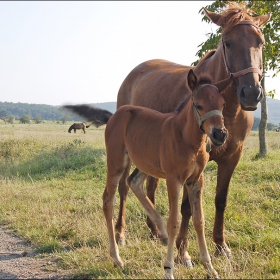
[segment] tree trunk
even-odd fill
[[[265,79],[264,77],[261,83],[262,83],[262,85],[264,93],[264,97],[262,101],[261,102],[261,118],[259,126],[259,157],[266,157],[267,155],[266,135],[265,132],[266,132],[267,122],[267,107],[265,86],[264,79]]]

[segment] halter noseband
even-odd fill
[[[223,33],[222,34],[222,42],[223,50],[222,55],[224,64],[227,72],[228,72],[229,76],[229,78],[234,78],[239,77],[248,73],[258,73],[260,77],[260,82],[263,77],[263,70],[258,68],[252,67],[247,68],[234,73],[230,71],[229,67],[227,65],[225,52],[225,48],[223,39],[223,35],[224,35],[229,32],[229,30]],[[236,25],[251,25],[253,26],[261,32],[261,29],[253,22],[249,20],[245,20],[241,22]]]
[[[194,113],[196,119],[199,127],[201,131],[202,131],[204,135],[205,133],[206,132],[202,129],[202,125],[205,120],[213,116],[218,115],[222,117],[223,118],[222,112],[219,110],[213,110],[208,112],[201,116],[198,111],[194,103],[194,97],[199,90],[207,86],[210,86],[215,88],[219,93],[219,89],[215,86],[211,84],[201,84],[199,87],[194,90],[192,94],[192,98]]]

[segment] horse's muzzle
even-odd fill
[[[226,128],[224,127],[220,128],[216,128],[214,127],[211,132],[210,136],[212,143],[216,146],[220,146],[224,144],[228,136],[228,132]]]
[[[240,104],[243,110],[248,111],[254,111],[256,110],[259,103],[263,98],[264,96],[262,87],[259,85],[255,86],[244,86],[239,89],[239,87],[237,93],[239,97],[240,101]]]

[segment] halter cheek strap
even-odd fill
[[[222,42],[223,50],[222,54],[223,60],[226,70],[228,73],[229,74],[229,78],[233,77],[234,78],[239,77],[248,73],[258,73],[260,77],[260,81],[262,79],[263,75],[263,70],[255,67],[251,67],[241,70],[237,72],[231,72],[227,64],[226,60],[225,49],[224,45],[223,36],[231,30],[226,30],[228,31],[223,32],[222,37]],[[253,26],[258,30],[261,32],[261,29],[253,22],[249,20],[245,20],[241,22],[236,25],[249,25]]]
[[[207,86],[210,86],[215,88],[219,93],[219,89],[215,86],[211,84],[201,84],[197,89],[193,91],[192,96],[193,105],[195,117],[197,121],[199,127],[203,133],[204,135],[205,133],[206,132],[202,129],[202,125],[204,121],[213,116],[215,116],[217,115],[222,117],[223,118],[222,112],[219,110],[213,110],[208,112],[201,116],[198,111],[194,104],[194,97],[199,90]]]

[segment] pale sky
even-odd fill
[[[56,105],[86,103],[95,103],[116,101],[119,88],[124,79],[134,67],[147,60],[159,58],[185,65],[189,65],[197,59],[196,54],[198,45],[207,39],[206,34],[217,29],[216,25],[202,22],[202,17],[198,12],[204,6],[209,5],[213,1],[122,1],[118,2],[112,1],[0,1],[0,101]],[[266,78],[266,90],[276,89],[280,84],[280,75],[276,78]],[[280,91],[275,97],[280,100]]]

